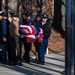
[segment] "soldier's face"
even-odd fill
[[[13,21],[14,19],[16,22],[17,18],[18,17],[13,17]]]
[[[30,20],[31,17],[29,16],[27,16],[27,20]]]
[[[2,19],[2,16],[0,16],[0,19]]]
[[[37,21],[40,21],[42,19],[39,17],[37,17]]]
[[[42,20],[43,22],[47,22],[47,18],[43,18]]]
[[[4,17],[2,18],[6,20],[8,18],[6,16],[2,16]]]

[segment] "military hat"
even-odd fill
[[[48,18],[48,15],[47,14],[43,14],[42,17],[43,18]]]
[[[1,17],[3,13],[1,10],[0,13]]]
[[[31,16],[31,14],[32,13],[28,12],[24,15],[29,16]]]
[[[9,13],[13,15],[15,12],[16,11],[10,11]]]
[[[12,17],[13,16],[14,17],[18,17],[18,14],[17,13],[13,13]]]
[[[3,12],[2,15],[3,16],[7,16],[7,12]]]

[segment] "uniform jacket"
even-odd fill
[[[20,21],[20,25],[30,25],[34,22],[31,20],[29,20],[23,19],[21,20]]]
[[[7,20],[2,19],[2,26],[1,30],[2,38],[8,38],[9,36],[9,28],[10,22]]]
[[[37,27],[39,27],[43,29],[45,31],[43,32],[44,38],[49,38],[51,33],[51,25],[48,23],[47,23],[43,25],[42,26],[42,21],[38,22],[34,25]]]
[[[22,19],[22,21],[21,19],[19,24],[22,25],[30,25],[34,22],[31,20]],[[19,33],[22,34],[22,33],[19,29]],[[23,38],[22,35],[21,38]]]
[[[2,24],[2,20],[0,20],[0,34],[1,36],[1,32],[2,26],[1,28]]]
[[[13,37],[18,38],[20,36],[19,33],[19,21],[12,21],[10,24],[9,29],[10,37]]]

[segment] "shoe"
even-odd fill
[[[22,66],[22,64],[21,63],[17,63],[17,65]]]
[[[44,62],[39,63],[42,65],[44,65]]]
[[[29,60],[25,60],[26,63],[29,63],[31,61]]]
[[[12,66],[14,64],[11,62],[9,62],[6,64]]]
[[[12,62],[13,65],[17,65],[17,62]]]
[[[33,60],[38,61],[36,58]]]
[[[40,64],[41,62],[41,60],[37,60],[37,64]]]
[[[45,65],[44,64],[44,62],[39,62],[38,60],[37,64]]]

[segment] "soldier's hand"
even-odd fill
[[[6,38],[3,38],[3,42],[6,42],[7,41]]]

